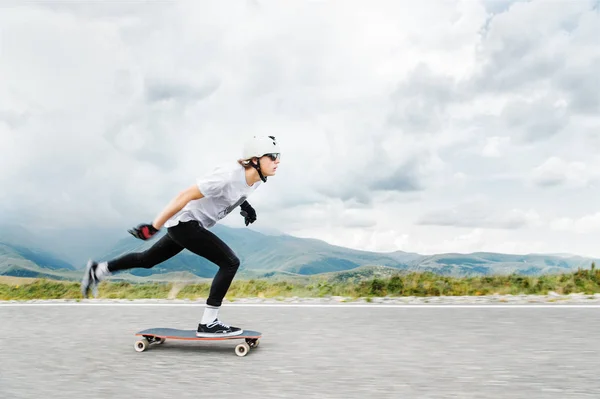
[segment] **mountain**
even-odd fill
[[[103,254],[112,249],[120,238],[128,235],[123,229],[93,228],[62,228],[30,229],[17,225],[1,225],[0,230],[0,243],[35,249],[49,254],[79,268],[83,268],[88,258]]]
[[[0,275],[6,275],[22,277],[42,277],[58,279],[68,279],[80,273],[71,273],[75,270],[73,266],[49,253],[42,251],[23,247],[4,243],[0,243]]]
[[[429,271],[441,274],[457,276],[501,274],[508,274],[515,273],[529,275],[558,273],[572,271],[581,268],[589,268],[592,262],[598,262],[597,259],[565,254],[557,255],[535,254],[519,255],[483,252],[463,254],[454,253],[434,255],[415,260],[409,263],[409,269],[417,271]]]
[[[341,276],[348,270],[360,270],[364,276],[382,273],[386,275],[400,271],[426,271],[453,276],[504,274],[514,273],[532,275],[566,272],[589,267],[596,259],[566,254],[533,254],[521,255],[481,252],[467,254],[453,253],[425,255],[400,251],[383,253],[357,250],[332,245],[320,240],[295,237],[289,235],[263,233],[247,228],[232,228],[218,224],[211,231],[229,245],[240,259],[241,264],[238,276],[250,278],[283,278],[309,276],[317,274],[337,274]],[[125,231],[112,232],[108,230],[91,232],[72,230],[30,233],[26,229],[13,227],[0,229],[0,275],[27,276],[54,276],[66,279],[79,279],[86,260],[92,258],[98,261],[108,260],[128,253],[142,251],[153,245],[165,232],[149,241],[136,240]],[[176,256],[150,269],[133,269],[120,273],[114,277],[136,281],[191,278],[197,279],[212,278],[218,269],[212,262],[185,250]]]

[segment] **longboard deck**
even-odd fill
[[[149,336],[168,339],[193,340],[217,340],[240,339],[244,338],[255,339],[261,338],[262,334],[260,332],[248,330],[244,330],[242,334],[230,336],[222,336],[200,337],[196,337],[196,330],[187,330],[168,328],[151,328],[139,332],[134,335],[139,336]]]
[[[259,331],[245,330],[240,335],[226,336],[196,337],[196,330],[188,330],[169,328],[151,328],[140,331],[134,335],[141,337],[134,345],[135,350],[139,352],[143,352],[151,345],[159,345],[163,343],[168,339],[194,341],[220,341],[240,339],[244,339],[246,341],[237,345],[235,349],[236,356],[244,356],[249,352],[251,348],[256,348],[262,335]]]

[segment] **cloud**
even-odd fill
[[[450,226],[457,227],[492,228],[499,229],[515,229],[526,228],[535,225],[539,222],[541,216],[534,210],[509,209],[511,210],[495,209],[480,198],[475,200],[467,201],[452,208],[427,212],[418,219],[417,224],[424,225]]]
[[[191,101],[200,101],[206,98],[216,91],[219,87],[220,83],[218,80],[209,80],[202,85],[204,86],[193,87],[187,82],[151,81],[146,84],[146,95],[149,102],[156,102],[174,100],[179,100],[184,102]]]
[[[400,82],[392,97],[392,110],[388,118],[388,122],[391,126],[399,128],[403,132],[415,134],[424,133],[436,133],[444,126],[447,107],[453,102],[458,100],[455,95],[460,94],[455,87],[455,83],[452,77],[445,76],[433,73],[427,65],[420,64],[408,76],[406,80]]]
[[[580,115],[588,115],[599,112],[600,95],[593,82],[599,80],[600,50],[596,39],[600,34],[600,16],[594,9],[594,1],[584,1],[575,3],[555,2],[550,5],[542,1],[513,2],[509,8],[491,18],[482,31],[481,42],[476,53],[480,62],[475,73],[459,89],[478,97],[493,96],[501,100],[499,112],[493,109],[490,124],[501,124],[504,136],[508,133],[520,142],[526,144],[549,139],[563,132]],[[495,129],[487,130],[495,135],[500,135]],[[531,23],[536,20],[535,29],[531,29]]]
[[[588,234],[598,232],[600,231],[600,212],[587,215],[578,218],[564,217],[557,218],[552,221],[550,225],[553,230],[570,232],[574,232],[580,234]]]
[[[478,251],[482,250],[484,247],[485,241],[483,232],[481,228],[477,228],[465,234],[459,235],[449,240],[442,241],[441,247],[448,248],[449,252],[453,252],[464,253]]]
[[[267,226],[269,222],[277,222],[297,230],[308,229],[316,227],[325,227],[347,229],[359,228],[364,229],[374,227],[377,223],[375,216],[370,212],[370,208],[353,207],[349,208],[340,200],[327,199],[315,204],[304,204],[295,206],[293,213],[285,212],[284,210],[280,210],[264,215]],[[264,207],[261,205],[259,209]]]
[[[593,1],[583,1],[575,3],[556,2],[551,4],[541,1],[517,2],[511,6],[509,11],[496,15],[489,23],[482,33],[484,46],[481,46],[482,66],[476,82],[479,86],[488,90],[503,92],[516,90],[523,91],[535,89],[538,83],[555,77],[569,63],[563,55],[573,53],[579,49],[571,47],[580,35],[586,36],[592,32],[583,32],[578,29],[580,20],[589,15],[593,5]],[[531,22],[534,18],[537,22],[535,29],[531,29]]]
[[[588,184],[592,178],[592,174],[587,168],[584,162],[577,161],[569,162],[557,157],[550,157],[540,165],[534,168],[531,174],[531,182],[536,185],[542,187],[552,187],[564,185],[573,186],[584,186]]]
[[[482,156],[487,157],[500,157],[507,146],[508,147],[510,144],[510,137],[502,137],[494,136],[486,139],[486,143],[482,151]]]
[[[504,122],[505,128],[508,131],[514,132],[515,136],[519,138],[524,142],[533,142],[546,139],[561,132],[562,129],[567,125],[569,116],[564,107],[559,106],[550,103],[548,99],[528,101],[514,101],[507,104],[503,110],[501,116]]]
[[[570,207],[553,202],[557,195],[578,195],[578,210],[595,215],[596,180],[600,91],[596,90],[600,68],[600,16],[593,1],[547,3],[536,1],[441,1],[434,3],[379,2],[376,7],[365,3],[305,2],[297,3],[251,1],[207,7],[203,2],[146,2],[142,8],[128,3],[14,2],[0,12],[1,37],[0,98],[0,217],[51,226],[123,226],[152,218],[180,191],[216,164],[238,159],[244,139],[256,134],[275,134],[284,151],[279,171],[251,200],[261,211],[261,225],[369,248],[439,248],[440,241],[463,249],[497,247],[494,240],[538,247],[542,214],[578,219]],[[461,240],[465,227],[482,230],[484,239]],[[549,247],[569,240],[552,236],[546,239]],[[481,193],[488,202],[468,202]],[[485,231],[509,231],[510,238]],[[553,187],[553,199],[543,189]]]
[[[484,1],[482,2],[486,10],[487,11],[492,14],[498,14],[509,11],[511,7],[515,4],[519,2],[528,1],[526,0],[504,0],[502,1]]]
[[[413,159],[393,169],[386,175],[381,176],[385,171],[378,172],[379,175],[372,179],[369,185],[372,190],[391,191],[398,191],[402,192],[409,191],[417,191],[423,189],[422,181],[419,175],[419,162],[417,159]]]

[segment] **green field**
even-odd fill
[[[366,277],[361,274],[346,273],[342,275],[324,276],[300,279],[238,279],[233,282],[227,296],[228,301],[238,298],[287,298],[291,297],[314,298],[333,296],[353,298],[420,296],[475,296],[499,294],[524,295],[546,295],[550,291],[565,295],[576,293],[594,294],[600,292],[600,271],[593,266],[590,270],[581,270],[571,273],[537,276],[523,276],[514,274],[506,276],[485,276],[458,278],[442,276],[428,272],[420,273],[397,273],[388,276]],[[201,282],[142,282],[112,281],[108,280],[101,283],[99,287],[99,298],[116,299],[202,299],[208,296],[211,281]],[[0,300],[63,299],[81,299],[79,282],[59,281],[44,279],[4,279],[0,280]]]

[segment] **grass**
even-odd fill
[[[54,299],[77,299],[81,297],[78,283],[67,283],[59,281],[40,279],[20,285],[8,284],[0,284],[0,300],[9,300]]]
[[[506,276],[484,276],[457,278],[443,276],[428,272],[422,273],[399,273],[390,277],[365,279],[358,281],[352,278],[342,281],[329,279],[325,277],[314,277],[309,282],[273,281],[266,279],[235,280],[228,291],[227,299],[256,297],[261,298],[317,297],[338,296],[357,298],[416,296],[422,297],[433,296],[475,296],[499,294],[524,295],[546,295],[550,291],[565,295],[573,293],[583,293],[589,295],[600,293],[600,271],[593,266],[591,270],[580,269],[572,273],[537,276],[510,275]],[[99,297],[110,299],[187,299],[194,300],[208,297],[211,283],[191,283],[183,286],[179,283],[137,283],[114,281],[103,281],[99,288]],[[25,280],[21,285],[14,282],[0,281],[0,300],[61,299],[81,299],[79,283],[39,279]]]

